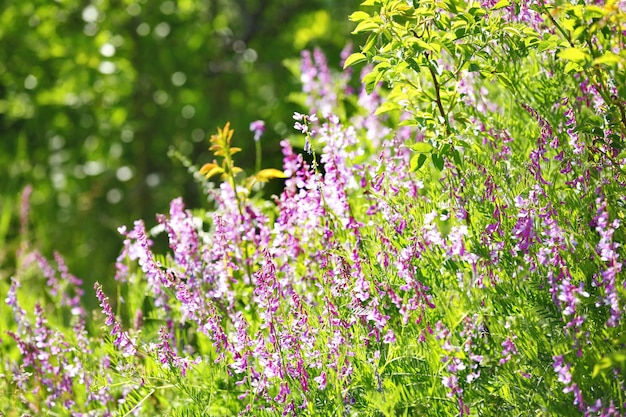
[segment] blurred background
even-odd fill
[[[49,257],[55,249],[65,257],[72,273],[85,280],[88,291],[95,280],[106,283],[114,277],[114,262],[123,242],[116,229],[143,217],[149,227],[155,224],[155,213],[167,213],[169,200],[182,195],[188,206],[196,207],[204,203],[199,187],[181,164],[166,155],[172,146],[198,166],[213,159],[207,150],[209,136],[228,120],[235,129],[234,145],[244,149],[237,160],[250,174],[254,166],[254,145],[248,124],[257,119],[265,120],[267,129],[263,137],[263,167],[282,167],[278,141],[293,133],[293,111],[306,111],[287,98],[301,90],[297,73],[300,51],[318,46],[327,54],[330,66],[338,69],[340,52],[346,45],[353,27],[346,17],[359,6],[357,0],[0,0],[0,275],[5,280],[12,271],[19,230],[19,196],[26,184],[33,184],[29,237]]]

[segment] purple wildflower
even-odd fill
[[[325,390],[327,383],[327,375],[325,371],[324,371],[317,377],[313,378],[314,380],[318,385],[318,389],[323,390]]]
[[[191,365],[199,363],[199,358],[194,361],[189,358],[180,357],[172,348],[170,344],[170,331],[164,326],[159,329],[159,337],[160,341],[156,346],[156,352],[159,362],[166,368],[172,367],[180,371],[182,376],[185,377]]]
[[[501,355],[502,356],[498,364],[503,365],[511,360],[513,355],[517,355],[518,351],[513,339],[516,339],[516,335],[512,337],[507,337],[503,343],[501,344],[503,348]]]
[[[257,120],[253,122],[252,122],[249,127],[250,131],[254,133],[254,139],[255,141],[259,141],[266,129],[265,122],[262,120]]]
[[[610,316],[607,322],[607,326],[614,327],[618,325],[622,314],[619,304],[618,291],[616,287],[618,280],[618,275],[622,269],[623,263],[619,261],[619,255],[618,250],[620,243],[613,241],[613,235],[620,225],[620,220],[616,219],[610,222],[606,199],[601,197],[596,200],[597,211],[593,221],[596,230],[600,236],[600,240],[596,246],[596,250],[602,262],[604,262],[604,268],[599,276],[594,277],[594,285],[603,289],[605,294],[603,299],[597,305],[605,305],[609,306],[610,312]]]
[[[11,284],[7,296],[5,300],[6,304],[12,308],[14,315],[15,322],[18,324],[18,332],[21,331],[21,327],[23,324],[26,313],[20,306],[17,299],[17,290],[20,286],[19,281],[15,278],[11,276]]]
[[[123,331],[121,324],[116,320],[110,304],[109,299],[104,293],[101,285],[96,282],[94,288],[96,292],[96,296],[99,301],[103,312],[106,317],[105,324],[111,327],[112,325],[111,335],[115,336],[114,345],[126,356],[134,356],[137,352],[137,348],[134,341],[130,337],[127,332]]]
[[[311,155],[312,149],[310,141],[311,136],[316,136],[316,131],[311,128],[311,124],[318,120],[316,114],[308,115],[302,114],[295,111],[293,117],[296,121],[293,127],[297,130],[305,134],[305,140],[304,151]]]

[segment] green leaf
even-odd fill
[[[449,29],[450,25],[450,17],[444,14],[439,14],[437,17],[434,22],[437,28],[443,31],[447,31]]]
[[[626,351],[619,351],[617,352],[613,352],[608,355],[604,357],[597,363],[596,363],[592,372],[592,377],[597,377],[601,373],[606,373],[610,369],[617,368],[621,368],[623,369],[626,365]]]
[[[437,154],[433,153],[432,155],[431,153],[431,158],[435,167],[440,171],[442,171],[444,166],[444,158],[441,156]]]
[[[377,37],[375,34],[371,34],[368,38],[368,39],[365,45],[361,48],[361,52],[363,53],[367,53],[374,45],[376,41]]]
[[[575,72],[579,72],[583,70],[582,69],[580,65],[578,63],[574,62],[568,62],[565,67],[564,70],[565,73],[568,74]]]
[[[410,171],[414,172],[415,171],[419,170],[423,165],[427,158],[425,154],[416,154],[411,158],[410,165]]]
[[[468,71],[471,72],[478,72],[480,71],[480,67],[475,63],[473,63],[473,62],[469,64]]]
[[[346,60],[343,67],[345,69],[350,66],[359,63],[366,61],[367,61],[367,57],[362,53],[358,52],[350,55]]]
[[[620,62],[620,61],[624,61],[625,59],[614,53],[610,51],[606,51],[604,55],[593,60],[592,65],[608,64],[609,65],[616,64]]]
[[[379,106],[375,112],[375,115],[378,115],[387,112],[400,109],[400,105],[393,101],[386,101],[381,105]]]
[[[510,0],[500,0],[499,2],[495,4],[492,8],[492,10],[498,10],[502,8],[510,6]]]
[[[435,51],[435,49],[428,43],[427,43],[420,39],[416,38],[412,39],[413,44],[417,46],[417,48],[413,48],[417,51],[421,52],[422,50]]]
[[[578,62],[583,62],[588,59],[589,55],[584,51],[580,48],[576,47],[570,47],[558,53],[558,57],[567,61]]]
[[[564,28],[569,31],[573,31],[577,23],[575,19],[570,19],[563,19],[561,22],[561,26]]]
[[[586,5],[583,12],[583,15],[585,19],[599,19],[603,17],[607,13],[606,9],[598,6],[590,5]]]
[[[537,48],[538,52],[543,52],[547,50],[555,49],[557,47],[557,43],[555,40],[551,39],[547,39],[540,42]]]
[[[514,89],[514,86],[512,82],[505,74],[501,73],[497,73],[497,76],[500,81],[501,82],[506,86],[512,89]]]
[[[379,28],[380,25],[370,19],[370,20],[361,21],[353,31],[352,34],[357,34],[362,32],[366,32],[373,31]]]
[[[372,93],[375,87],[378,82],[377,79],[378,74],[379,76],[379,71],[372,71],[364,76],[362,81],[365,86],[366,91],[369,95],[370,94]]]
[[[350,15],[349,18],[350,21],[354,21],[355,22],[365,20],[370,18],[371,16],[367,13],[363,11],[356,11]]]
[[[473,16],[476,17],[480,17],[478,18],[485,16],[487,13],[488,12],[484,9],[480,7],[473,7],[469,9],[469,13]]]
[[[414,70],[415,72],[419,73],[421,72],[420,65],[423,61],[422,57],[420,55],[419,61],[413,58],[409,59],[406,61],[410,68]]]
[[[426,142],[418,142],[411,146],[412,150],[418,153],[428,153],[432,152],[433,148],[434,147],[430,144]]]
[[[458,149],[455,148],[452,153],[453,158],[457,166],[460,167],[462,166],[462,160],[459,152]]]

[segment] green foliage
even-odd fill
[[[618,91],[626,80],[623,50],[619,58],[615,52],[623,43],[623,14],[610,2],[602,6],[539,3],[529,12],[536,13],[536,21],[514,21],[499,9],[518,10],[521,6],[502,1],[489,9],[472,2],[438,1],[411,4],[393,1],[364,1],[364,10],[353,13],[350,18],[358,24],[353,32],[370,34],[363,47],[346,60],[346,67],[369,59],[375,64],[363,80],[370,93],[383,81],[390,91],[378,110],[377,114],[402,111],[410,115],[402,125],[417,126],[425,136],[412,146],[411,168],[432,192],[434,202],[424,212],[434,209],[441,213],[437,203],[445,201],[437,174],[425,168],[429,165],[442,172],[446,160],[457,170],[457,203],[467,211],[465,221],[471,236],[471,250],[485,257],[477,262],[490,269],[494,240],[485,248],[485,234],[494,220],[506,230],[514,226],[515,217],[504,213],[519,196],[527,196],[543,188],[536,207],[553,210],[559,225],[572,237],[560,253],[574,278],[572,284],[592,288],[592,277],[597,276],[598,260],[591,243],[582,248],[579,242],[599,242],[595,229],[582,226],[594,223],[594,214],[588,211],[597,195],[589,189],[572,189],[569,181],[597,170],[624,181],[623,160],[617,154],[622,151],[626,123],[623,98]],[[517,361],[518,374],[498,371],[488,376],[485,386],[464,386],[464,398],[473,398],[471,408],[498,414],[525,415],[527,409],[534,413],[573,414],[576,408],[551,395],[549,399],[527,394],[534,381],[545,386],[540,392],[558,392],[554,378],[545,374],[555,355],[573,356],[573,351],[587,351],[576,363],[575,379],[598,395],[615,395],[614,385],[589,378],[605,366],[621,369],[620,355],[602,341],[615,338],[621,330],[599,331],[608,316],[581,297],[586,325],[575,333],[556,331],[570,314],[555,309],[545,288],[551,284],[545,278],[560,273],[549,268],[529,269],[519,257],[519,247],[503,239],[501,255],[509,276],[500,267],[485,291],[473,291],[465,301],[446,312],[443,321],[454,329],[462,312],[481,311],[486,300],[489,304],[490,345],[497,346],[510,334],[521,335],[516,344],[520,357]],[[542,150],[539,177],[527,169],[536,145],[572,142],[572,134],[585,144],[608,140],[612,151],[606,152],[592,146],[580,157],[566,149],[563,161],[550,148]],[[601,188],[615,217],[622,219],[624,214],[617,191],[622,186],[607,180]],[[604,102],[602,108],[573,104],[589,85]],[[476,277],[476,267],[457,265],[449,272]],[[508,146],[514,151],[504,164],[493,153]],[[593,348],[571,347],[572,340],[584,335]],[[445,274],[428,286],[444,282],[444,288],[456,287],[453,281],[441,281]],[[564,131],[564,114],[576,128]],[[445,259],[429,259],[428,265],[445,265]],[[575,119],[566,115],[569,102],[574,108]],[[572,173],[565,165],[574,162],[579,163]],[[528,113],[539,125],[539,129],[527,117]],[[546,223],[533,224],[541,231]],[[456,299],[460,295],[453,292],[448,295]],[[532,376],[520,377],[519,371]],[[598,111],[606,116],[600,121]],[[532,185],[542,180],[543,186]]]
[[[116,263],[116,302],[113,307],[99,285],[95,286],[100,307],[87,324],[79,287],[58,254],[52,263],[36,251],[28,230],[26,197],[21,204],[20,240],[7,253],[16,258],[10,285],[0,280],[2,328],[11,339],[1,344],[1,395],[16,399],[8,406],[0,401],[1,413],[92,411],[96,414],[305,416],[592,415],[624,414],[626,298],[623,264],[626,118],[623,111],[625,15],[612,0],[603,5],[498,2],[366,0],[352,16],[355,34],[366,34],[361,49],[345,59],[346,69],[369,61],[363,75],[363,94],[351,96],[347,78],[329,72],[324,57],[304,53],[301,73],[305,94],[289,98],[311,109],[311,114],[293,113],[306,155],[295,152],[288,141],[283,142],[284,170],[266,169],[249,176],[238,165],[245,152],[229,122],[208,141],[215,160],[196,170],[185,152],[169,151],[189,170],[207,194],[208,206],[188,211],[179,198],[172,201],[168,215],[158,216],[159,226],[149,230],[138,220],[132,230],[123,230],[124,248]],[[331,24],[325,12],[302,17],[320,19],[320,28],[302,27],[293,34],[295,44],[305,43]],[[271,178],[285,178],[284,192],[267,202],[257,190],[260,183]],[[193,3],[178,3],[180,14],[195,9]]]
[[[193,181],[166,156],[171,146],[195,163],[209,157],[203,142],[215,125],[229,119],[239,132],[246,132],[251,121],[264,118],[268,125],[264,158],[271,167],[281,163],[274,155],[278,140],[290,131],[284,122],[294,110],[280,99],[298,86],[280,61],[297,56],[303,47],[322,45],[337,56],[350,29],[345,18],[357,3],[353,1],[314,0],[303,3],[295,0],[255,1],[100,0],[91,2],[3,1],[0,24],[0,110],[0,194],[0,243],[14,240],[19,229],[8,223],[14,198],[26,184],[34,184],[32,234],[49,256],[55,248],[66,255],[74,273],[92,282],[99,280],[108,285],[106,278],[114,273],[111,263],[119,248],[118,226],[143,217],[153,222],[153,213],[164,211],[172,195],[184,195],[186,200],[198,204],[204,197]],[[243,168],[253,169],[251,147],[244,147]],[[242,142],[253,137],[242,135]],[[9,267],[14,259],[5,259]]]

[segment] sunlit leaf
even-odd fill
[[[271,168],[267,168],[269,169],[264,169],[258,172],[255,176],[256,180],[260,182],[266,182],[270,180],[270,179],[281,178],[288,178],[287,176],[284,172],[277,169]]]
[[[569,61],[578,62],[578,63],[583,62],[588,59],[589,55],[584,51],[580,48],[576,47],[570,47],[558,53],[557,56],[562,59]]]
[[[367,60],[367,57],[362,53],[358,53],[358,52],[350,55],[346,60],[344,64],[344,69],[352,65],[354,65],[358,63],[363,62]]]
[[[424,154],[417,154],[413,155],[410,161],[410,171],[416,171],[420,169],[423,165],[427,159],[426,155]]]
[[[200,173],[206,177],[208,179],[215,175],[221,174],[224,172],[223,168],[218,165],[218,164],[214,162],[215,163],[208,163],[204,165],[200,168]]]
[[[510,6],[511,3],[510,0],[499,0],[492,8],[492,10],[498,10],[502,8]]]
[[[418,153],[428,153],[432,152],[433,148],[434,147],[430,144],[426,142],[420,142],[413,144],[411,147],[412,150]]]
[[[380,24],[372,21],[373,20],[367,20],[365,21],[361,21],[353,31],[352,34],[357,34],[363,32],[372,31],[379,28]]]
[[[370,18],[370,15],[367,13],[363,11],[356,11],[350,15],[349,18],[350,21],[354,21],[355,22],[364,20]]]
[[[592,65],[597,65],[606,64],[610,65],[615,64],[626,61],[626,59],[610,51],[606,51],[605,54],[600,57],[597,58],[592,61]]]
[[[375,115],[377,115],[385,113],[391,111],[400,109],[400,107],[398,103],[394,101],[386,101],[381,105],[379,106],[375,112]]]

